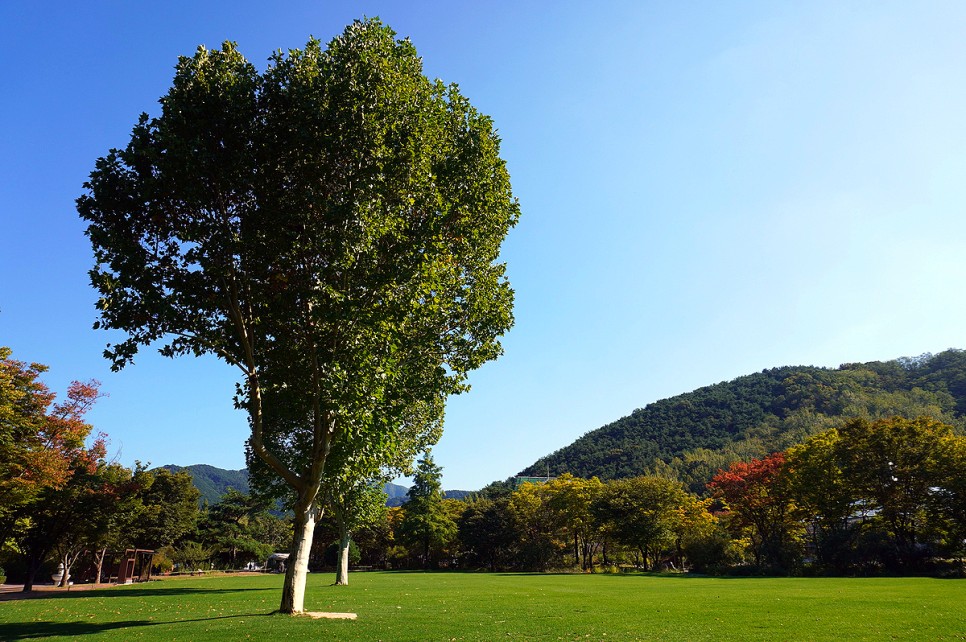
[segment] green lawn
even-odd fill
[[[813,640],[966,639],[966,581],[916,578],[841,579],[837,578],[704,578],[627,575],[460,574],[456,573],[355,573],[349,587],[332,587],[330,575],[312,575],[306,597],[306,609],[358,613],[357,621],[312,620],[272,614],[280,599],[280,576],[185,578],[86,592],[61,593],[48,598],[0,603],[0,641],[97,635],[99,639],[216,640],[262,639],[403,640]]]

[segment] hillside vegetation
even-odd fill
[[[874,419],[900,415],[908,417],[930,416],[962,432],[966,422],[966,351],[952,349],[938,354],[880,362],[846,364],[834,369],[801,366],[770,369],[652,403],[612,423],[592,431],[520,472],[523,476],[570,473],[576,477],[608,479],[631,477],[647,473],[678,478],[694,493],[704,493],[706,484],[718,470],[734,461],[760,457],[804,441],[808,437],[855,417]]]
[[[229,489],[233,489],[242,493],[249,493],[249,474],[247,469],[233,470],[227,470],[204,464],[197,464],[184,467],[175,465],[167,465],[160,467],[175,473],[184,470],[190,473],[194,486],[202,493],[199,501],[206,502],[211,505],[218,503]]]

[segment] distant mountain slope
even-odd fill
[[[192,475],[192,480],[195,486],[201,493],[200,500],[213,504],[217,503],[230,487],[240,492],[247,493],[249,489],[247,469],[233,470],[227,470],[204,464],[198,464],[184,467],[173,465],[160,466],[174,473],[184,469]]]
[[[404,486],[398,486],[395,484],[386,484],[387,487],[392,486],[395,494],[389,492],[388,487],[386,491],[390,498],[386,500],[386,506],[404,506],[409,500],[409,489]],[[474,491],[468,490],[443,490],[443,498],[448,499],[465,499],[470,495],[474,494]],[[398,492],[402,489],[402,493]]]
[[[585,435],[520,472],[524,476],[570,473],[581,477],[622,478],[650,472],[676,476],[698,493],[717,470],[737,459],[745,459],[783,449],[854,416],[929,415],[962,429],[966,412],[966,351],[950,350],[939,354],[881,362],[842,365],[837,370],[802,366],[770,369],[656,402]]]
[[[193,483],[201,493],[200,501],[207,501],[209,505],[217,503],[230,487],[246,494],[249,490],[247,469],[235,470],[227,470],[204,464],[198,464],[184,467],[175,465],[167,465],[159,467],[174,472],[185,470],[191,474]],[[409,488],[396,484],[388,483],[383,487],[388,497],[387,506],[400,506],[407,501]],[[461,499],[471,492],[457,490],[444,492],[447,498]]]
[[[404,486],[391,483],[387,483],[384,487],[384,491],[390,500],[397,498],[406,498],[409,490],[409,488]]]

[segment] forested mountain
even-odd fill
[[[219,502],[224,494],[231,488],[243,493],[248,493],[249,489],[247,469],[233,470],[227,470],[204,464],[198,464],[184,467],[173,465],[160,466],[172,472],[187,470],[191,475],[194,486],[201,492],[200,501],[205,501],[209,504],[215,504]]]
[[[406,499],[409,488],[407,487],[391,483],[387,483],[384,487],[384,492],[386,493],[389,500],[398,499]]]
[[[652,403],[612,423],[592,431],[520,472],[522,476],[550,474],[555,476],[568,472],[578,477],[621,478],[650,473],[679,478],[695,492],[702,492],[705,484],[717,470],[739,459],[748,459],[784,449],[851,417],[879,418],[900,415],[911,417],[928,415],[962,430],[966,424],[966,351],[949,350],[939,354],[881,362],[843,365],[836,369],[799,366],[770,369]]]

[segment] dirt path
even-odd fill
[[[87,591],[95,589],[101,590],[115,588],[117,584],[103,583],[96,585],[88,583],[74,585],[68,588],[63,588],[48,584],[44,585],[35,585],[32,591],[23,593],[23,585],[13,584],[0,584],[0,602],[14,600],[56,597],[78,592]],[[231,574],[240,576],[259,575],[263,573],[242,571]],[[169,580],[176,580],[180,577],[186,578],[196,576],[193,574],[186,574],[179,576],[163,576]],[[211,573],[212,577],[223,575],[222,573]],[[151,580],[155,581],[162,578],[159,576]]]
[[[52,597],[64,594],[91,590],[95,588],[94,584],[84,584],[72,586],[68,588],[62,588],[51,585],[35,585],[32,591],[28,592],[23,592],[23,585],[9,584],[4,584],[0,586],[0,602],[13,600]],[[100,584],[96,588],[101,589],[110,588],[114,585],[106,584]]]

